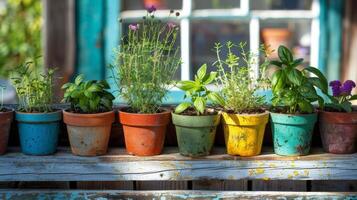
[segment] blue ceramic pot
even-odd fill
[[[274,152],[279,155],[288,156],[292,156],[307,155],[310,150],[311,142],[314,126],[317,120],[317,113],[296,115],[289,114],[271,113],[271,125],[273,137],[274,147]]]
[[[54,112],[48,113],[32,113],[16,112],[15,118],[18,123],[18,128],[21,147],[23,153],[30,155],[47,155],[55,153],[56,151],[60,129],[60,122],[62,118],[62,110]]]

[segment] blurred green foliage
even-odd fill
[[[42,5],[40,0],[6,0],[5,6],[4,10],[0,8],[0,77],[7,78],[12,70],[29,60],[34,60],[34,58],[42,55],[41,33],[42,23]],[[42,66],[41,64],[37,66]]]

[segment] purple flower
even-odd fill
[[[335,95],[335,97],[340,95],[341,94],[341,90],[340,88],[342,84],[341,83],[339,80],[333,80],[335,81],[331,81],[329,84],[329,86],[331,86],[333,94],[334,97]]]
[[[129,29],[133,31],[137,31],[139,28],[139,24],[130,24],[129,27]]]
[[[172,22],[168,22],[167,25],[169,28],[169,29],[173,29],[174,28],[178,26],[176,24]]]
[[[356,87],[356,86],[355,82],[351,80],[346,80],[348,81],[345,81],[341,88],[341,94],[346,95],[351,95],[351,93],[352,89]]]
[[[147,11],[149,13],[151,13],[157,10],[155,6],[153,5],[149,7],[148,6]]]

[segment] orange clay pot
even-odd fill
[[[126,148],[129,154],[140,156],[148,156],[157,155],[161,153],[163,148],[165,137],[167,124],[168,124],[171,118],[171,113],[165,110],[164,112],[152,114],[141,114],[119,111],[119,118],[120,122],[123,126],[124,135]]]
[[[63,120],[67,125],[67,129],[72,152],[73,154],[81,156],[91,156],[102,155],[107,152],[108,145],[112,124],[114,122],[115,116],[114,111],[104,112],[105,113],[85,114],[75,113],[63,111]]]

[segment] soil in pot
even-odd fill
[[[320,133],[324,150],[329,153],[340,154],[349,154],[357,152],[357,112],[346,113],[338,112],[333,112],[319,111],[319,123]]]
[[[214,143],[216,132],[217,127],[220,121],[220,114],[202,115],[203,116],[191,115],[185,115],[172,113],[173,124],[175,125],[176,129],[177,140],[180,154],[185,156],[196,157],[205,156],[209,155],[212,149]]]
[[[0,155],[4,154],[6,152],[8,144],[9,137],[11,125],[13,118],[13,110],[3,108],[0,112]]]
[[[317,113],[296,115],[288,114],[275,113],[271,113],[271,125],[273,137],[274,147],[274,152],[279,155],[288,156],[295,156],[306,155],[310,152],[311,140],[315,123],[317,120]]]
[[[62,118],[62,110],[49,113],[32,113],[16,112],[15,118],[18,123],[18,127],[21,149],[24,154],[33,155],[49,155],[55,153],[57,148],[58,139],[60,131],[60,122]]]
[[[89,114],[74,113],[69,111],[64,111],[63,114],[64,122],[66,123],[71,149],[73,154],[81,156],[92,156],[103,155],[107,152],[110,135],[112,124],[115,120],[115,116],[114,111],[105,112],[101,113]]]
[[[258,114],[236,114],[224,112],[222,114],[222,122],[224,130],[225,141],[228,155],[232,155],[247,156],[252,156],[259,155],[261,151],[264,136],[265,128],[269,118],[269,112],[265,112]]]
[[[126,149],[128,153],[133,155],[140,156],[151,156],[161,154],[164,144],[167,126],[170,121],[171,115],[170,111],[166,110],[162,110],[161,112],[152,114],[142,114],[129,112],[129,109],[122,109],[119,113],[119,118],[120,122],[123,126]]]

